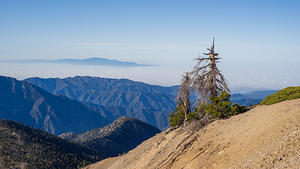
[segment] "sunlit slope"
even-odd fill
[[[188,130],[177,129],[172,131],[165,131],[146,141],[133,150],[121,157],[112,159],[107,159],[87,167],[92,168],[103,168],[102,165],[106,168],[115,169],[144,169],[167,168],[185,168],[189,169],[204,168],[294,168],[298,169],[300,165],[300,99],[281,102],[273,105],[260,105],[245,113],[230,118],[225,120],[219,120],[212,123],[200,130],[195,132]]]

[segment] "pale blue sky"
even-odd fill
[[[0,74],[23,78],[35,75],[44,77],[84,75],[88,75],[118,78],[128,78],[154,84],[169,85],[178,84],[181,74],[186,71],[190,71],[195,62],[192,60],[210,46],[213,37],[216,37],[216,47],[222,59],[220,66],[231,87],[240,87],[244,86],[256,88],[280,88],[290,85],[300,85],[300,31],[300,3],[296,0],[271,0],[226,1],[156,0],[139,0],[135,1],[127,0],[42,0],[0,0],[0,59],[48,59],[102,57],[148,64],[157,64],[161,66],[155,68],[119,69],[107,67],[96,68],[88,67],[79,67],[72,71],[70,67],[54,65],[45,65],[41,70],[41,65],[1,64],[0,69]]]

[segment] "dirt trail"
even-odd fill
[[[192,132],[188,130],[177,129],[172,131],[168,130],[156,135],[144,142],[136,148],[123,156],[118,158],[110,158],[89,166],[89,169],[100,169],[104,168],[117,169],[153,169],[162,168],[166,169],[171,168],[186,169],[209,168],[228,168],[232,169],[251,168],[278,168],[289,168],[300,169],[300,99],[298,99],[267,106],[258,106],[247,112],[230,118],[230,119],[215,121],[204,128],[196,132]]]

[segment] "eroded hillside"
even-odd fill
[[[225,120],[220,120],[213,122],[201,130],[191,131],[192,126],[188,129],[167,130],[149,139],[128,153],[120,157],[107,159],[87,167],[88,168],[132,169],[179,168],[195,169],[198,168],[289,168],[299,168],[300,164],[300,99],[283,102],[268,106],[264,105],[258,106],[247,112],[230,118]]]

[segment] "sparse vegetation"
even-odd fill
[[[196,60],[198,61],[192,72],[188,73],[184,76],[179,92],[178,100],[178,104],[175,111],[174,109],[169,118],[171,127],[177,127],[182,125],[185,127],[186,122],[194,119],[201,121],[201,125],[205,125],[210,119],[223,118],[227,118],[233,115],[241,113],[245,111],[245,107],[241,106],[236,103],[232,105],[230,101],[230,96],[228,88],[224,77],[219,70],[216,65],[217,61],[220,59],[215,51],[214,46],[214,40],[212,47],[207,49],[209,52],[203,54],[210,57],[205,57],[199,56]],[[190,110],[190,88],[196,89],[196,91],[198,94],[198,107],[197,105],[192,113]],[[190,80],[189,73],[192,77]]]
[[[296,87],[288,87],[281,90],[271,95],[266,97],[260,104],[267,105],[269,105],[277,103],[284,101],[289,100],[300,98],[300,86]]]
[[[231,107],[231,115],[235,115],[245,112],[246,110],[245,106],[242,106],[236,103],[234,103]]]
[[[231,95],[226,92],[221,92],[221,94],[215,97],[209,97],[209,102],[205,103],[206,104],[203,103],[197,107],[194,111],[189,113],[187,117],[187,121],[190,121],[194,119],[197,120],[201,120],[202,118],[215,119],[220,119],[225,118],[245,112],[246,110],[244,106],[241,106],[236,103],[232,104],[232,102],[230,102],[230,96]],[[182,125],[184,122],[184,118],[185,118],[183,109],[182,104],[179,103],[177,107],[170,115],[170,126],[172,127],[176,127]]]
[[[172,110],[174,111],[170,114],[169,123],[170,121],[170,126],[172,127],[176,127],[182,125],[184,121],[184,112],[182,104],[179,102],[176,108],[176,110]]]
[[[184,114],[183,126],[185,127],[186,125],[187,119],[188,121],[188,115],[189,117],[191,107],[190,102],[190,86],[191,80],[189,76],[189,73],[186,73],[183,77],[181,86],[180,87],[178,95],[178,100],[180,103],[182,107]]]
[[[197,62],[192,72],[190,72],[192,79],[192,87],[196,90],[199,95],[199,99],[198,97],[199,102],[207,102],[208,97],[215,97],[221,93],[223,91],[227,92],[228,93],[230,92],[225,79],[221,72],[218,68],[216,64],[221,58],[217,56],[219,55],[215,50],[215,42],[213,38],[213,43],[211,47],[212,48],[207,48],[208,52],[202,54],[206,56],[204,56],[198,55],[200,56],[196,58]]]
[[[225,92],[221,92],[221,94],[215,97],[211,97],[209,98],[210,102],[204,107],[205,113],[208,114],[210,119],[214,119],[218,118],[219,119],[223,118],[227,118],[233,115],[239,114],[240,113],[245,112],[245,107],[243,106],[241,106],[236,103],[232,105],[232,104],[230,101],[230,94],[229,94]]]
[[[230,95],[228,93],[224,92],[223,91],[220,95],[213,97],[209,97],[209,102],[205,107],[204,109],[206,114],[209,115],[210,119],[221,118],[226,118],[230,116],[231,112],[231,102],[228,100],[230,99]]]

